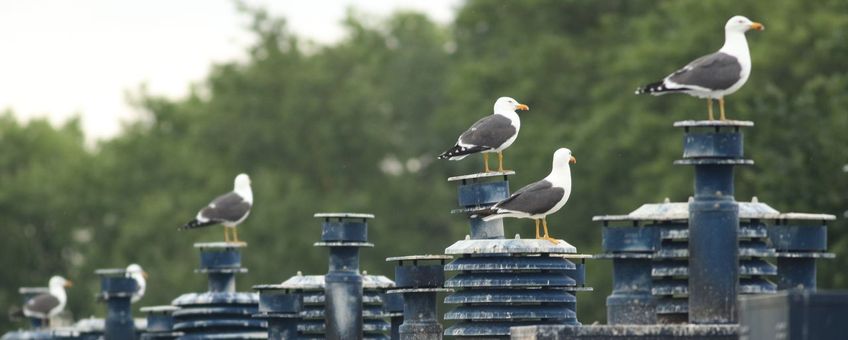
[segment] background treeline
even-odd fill
[[[479,156],[460,162],[435,161],[435,155],[452,144],[459,132],[483,115],[490,114],[495,97],[509,95],[529,105],[518,141],[507,153],[507,166],[518,171],[512,182],[513,189],[547,174],[555,148],[569,146],[580,161],[573,167],[574,189],[570,203],[550,220],[553,235],[567,240],[588,254],[600,251],[600,227],[590,221],[593,215],[630,212],[644,202],[685,201],[691,192],[692,169],[671,165],[681,155],[681,132],[671,127],[672,121],[705,118],[705,102],[684,96],[634,97],[635,87],[666,74],[694,58],[717,49],[723,42],[723,24],[733,14],[744,14],[766,25],[766,31],[748,33],[754,67],[748,86],[728,99],[728,116],[757,122],[746,135],[747,153],[757,164],[737,171],[737,201],[749,200],[755,195],[779,210],[842,214],[848,207],[848,174],[841,172],[848,156],[848,1],[580,1],[542,0],[518,2],[469,1],[460,8],[453,24],[442,26],[417,13],[397,13],[378,22],[365,20],[353,10],[345,22],[347,37],[331,46],[316,46],[287,31],[284,20],[256,9],[244,9],[256,38],[246,60],[220,64],[183,99],[163,98],[138,89],[131,97],[146,113],[120,136],[87,149],[77,121],[55,128],[42,121],[18,124],[9,112],[0,115],[0,307],[18,303],[18,285],[43,285],[51,274],[62,273],[79,283],[70,290],[69,308],[78,317],[104,313],[93,298],[99,286],[92,270],[138,262],[151,274],[148,292],[141,305],[165,304],[181,293],[206,289],[204,279],[192,272],[198,263],[192,242],[222,239],[221,229],[182,233],[175,230],[212,196],[231,189],[234,175],[244,171],[252,176],[256,206],[239,235],[250,244],[243,258],[251,273],[239,279],[241,291],[253,284],[281,281],[301,270],[308,275],[326,273],[326,250],[311,246],[320,236],[319,223],[310,216],[317,211],[375,212],[369,235],[377,247],[363,250],[363,270],[392,276],[387,256],[438,253],[468,232],[462,217],[448,214],[455,205],[455,188],[445,177],[480,170]],[[841,256],[820,266],[819,283],[822,287],[848,287],[848,224],[841,218],[830,227],[830,247]],[[579,314],[582,322],[604,321],[604,301],[611,287],[609,263],[592,261],[588,275],[595,292],[580,295]],[[531,221],[507,221],[507,234],[533,235]],[[2,320],[0,330],[13,327]]]

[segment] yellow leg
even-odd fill
[[[540,239],[540,222],[542,222],[538,219],[535,219],[535,227],[536,239]]]
[[[707,98],[708,108],[708,114],[709,120],[714,120],[712,98]]]
[[[501,172],[505,171],[503,165],[503,152],[501,151],[498,152],[499,164],[498,171],[502,171]]]
[[[228,243],[230,242],[229,237],[229,232],[227,227],[224,227],[224,242]]]
[[[233,237],[233,242],[236,243],[240,243],[239,239],[238,238],[238,234],[237,229],[238,228],[234,227],[230,229],[232,229]]]
[[[488,160],[489,156],[488,153],[483,153],[484,167],[484,172],[490,172],[490,170],[488,164]]]
[[[558,244],[558,240],[549,236],[548,229],[547,225],[546,218],[543,218],[542,221],[544,232],[544,236],[541,238],[547,240],[554,244]]]
[[[723,97],[721,97],[719,98],[720,110],[720,120],[726,120],[725,111],[725,102]]]

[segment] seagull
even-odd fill
[[[717,52],[700,57],[660,81],[646,85],[636,90],[636,94],[645,94],[660,95],[668,93],[681,92],[700,98],[706,98],[708,102],[708,114],[709,120],[714,120],[712,100],[718,99],[720,107],[720,119],[725,121],[724,97],[734,93],[744,85],[750,76],[751,68],[751,59],[745,34],[749,29],[764,30],[763,24],[754,22],[743,16],[734,16],[728,20],[725,26],[725,43]]]
[[[147,273],[143,270],[141,266],[137,264],[130,264],[126,269],[126,276],[135,280],[137,284],[137,290],[133,294],[131,298],[131,302],[134,303],[140,300],[145,294]]]
[[[529,106],[518,103],[515,99],[508,97],[499,97],[494,105],[494,114],[480,119],[467,130],[460,135],[455,146],[439,155],[438,159],[461,160],[470,154],[483,153],[484,172],[490,172],[488,161],[488,153],[497,152],[499,160],[498,171],[503,171],[503,150],[511,146],[517,137],[520,127],[520,120],[516,110],[529,110]]]
[[[253,203],[253,195],[250,185],[251,181],[247,174],[242,173],[235,178],[233,191],[215,198],[209,205],[200,210],[194,219],[184,225],[179,229],[190,229],[209,226],[218,224],[222,224],[225,228],[225,242],[239,242],[236,227],[248,217]],[[232,230],[233,239],[230,240],[228,229]]]
[[[519,218],[526,218],[535,220],[536,232],[536,239],[545,239],[555,244],[559,241],[549,236],[546,216],[554,213],[561,209],[568,200],[572,189],[570,163],[576,163],[576,159],[572,156],[571,149],[561,148],[554,153],[553,158],[552,170],[548,176],[541,180],[528,185],[520,189],[504,200],[495,204],[490,210],[493,214],[483,217],[484,222],[506,217]],[[539,235],[540,221],[544,228],[544,236]]]
[[[57,315],[64,310],[67,300],[67,296],[65,288],[72,286],[72,282],[60,276],[53,276],[49,281],[48,286],[49,292],[37,295],[27,301],[23,308],[24,315],[31,318],[36,318],[48,321],[52,317]]]

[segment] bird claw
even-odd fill
[[[544,236],[537,239],[539,239],[546,240],[550,242],[555,245],[559,243],[561,241],[558,239],[556,239],[546,235],[547,236]]]

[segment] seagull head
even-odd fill
[[[553,169],[569,168],[569,164],[576,164],[576,158],[572,154],[571,150],[567,148],[560,148],[554,153],[553,160]]]
[[[61,289],[72,286],[72,282],[68,280],[61,276],[52,276],[48,283],[48,287],[52,290],[57,289]]]
[[[131,264],[126,268],[126,272],[128,276],[136,280],[137,281],[141,281],[145,280],[148,276],[148,274],[144,271],[140,265],[136,264]]]
[[[744,33],[751,29],[759,30],[760,31],[764,30],[764,25],[760,23],[752,21],[746,17],[742,16],[734,16],[728,20],[725,26],[725,31],[728,32]]]
[[[239,192],[250,189],[251,180],[250,179],[248,175],[244,173],[240,173],[242,174],[237,175],[234,181],[234,188],[236,192]]]
[[[508,97],[501,97],[497,99],[494,105],[494,112],[497,113],[515,112],[517,110],[529,110],[529,107],[527,105],[518,103],[515,99]]]

